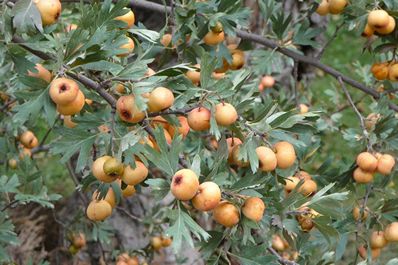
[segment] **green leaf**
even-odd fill
[[[0,193],[17,193],[18,191],[17,187],[18,188],[20,184],[18,177],[14,174],[11,178],[8,178],[8,177],[4,175],[0,177]]]
[[[41,33],[43,30],[41,16],[39,11],[36,6],[33,2],[33,0],[18,0],[14,5],[12,12],[13,16],[14,14],[13,23],[14,27],[20,32],[26,32],[33,29],[37,28]]]
[[[155,43],[159,40],[160,36],[160,35],[158,32],[146,29],[143,29],[135,28],[133,29],[129,29],[128,31],[133,34],[138,36],[150,42]]]
[[[169,193],[170,189],[170,184],[167,180],[158,178],[154,179],[148,179],[144,182],[150,186],[152,191],[151,194],[154,195],[155,200],[160,200],[162,199]]]

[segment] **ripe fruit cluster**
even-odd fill
[[[372,64],[371,71],[374,77],[378,80],[383,80],[398,81],[398,64],[394,61],[390,61],[392,62],[385,62]]]
[[[312,178],[310,174],[304,171],[300,171],[295,174],[295,176],[289,177],[286,179],[285,190],[287,194],[288,194],[295,189],[301,180],[303,181],[302,185],[299,187],[298,191],[304,195],[305,196],[310,196],[316,193],[317,189],[317,184]]]
[[[139,265],[139,259],[135,256],[131,256],[127,253],[121,253],[117,258],[116,265]]]
[[[210,127],[211,111],[204,107],[195,108],[188,113],[187,121],[190,128],[196,131],[201,131],[208,130]],[[221,126],[228,126],[233,124],[238,118],[238,114],[236,110],[232,105],[228,103],[223,102],[216,105],[214,114],[217,124]]]
[[[150,243],[153,250],[158,251],[163,248],[169,247],[172,243],[172,239],[169,237],[161,235],[162,236],[155,236],[151,238]]]
[[[121,120],[131,123],[136,123],[142,121],[145,117],[145,112],[139,110],[136,104],[134,95],[125,95],[120,97],[117,101],[116,108],[118,114]],[[174,102],[174,96],[171,90],[167,88],[163,87],[156,87],[150,94],[145,94],[142,96],[148,99],[147,104],[149,112],[156,112],[160,111],[165,110],[171,107]]]
[[[330,13],[330,14],[334,14],[334,15],[342,13],[344,9],[347,5],[348,4],[347,0],[322,0],[322,1],[319,5],[316,11],[319,15],[324,16]]]
[[[308,232],[312,230],[312,229],[315,225],[313,221],[313,219],[318,217],[320,214],[314,210],[309,208],[309,207],[304,206],[299,208],[298,211],[302,212],[304,212],[296,216],[296,218],[299,223],[301,228],[304,232]]]
[[[78,113],[83,109],[85,102],[85,97],[83,93],[79,88],[79,86],[74,80],[66,78],[55,78],[51,83],[49,91],[49,95],[52,100],[57,106],[57,110],[60,114],[65,115],[74,115]]]
[[[374,35],[376,33],[380,35],[386,35],[390,34],[395,30],[396,24],[394,17],[390,16],[386,11],[382,10],[374,10],[369,12],[367,23],[364,30],[362,34],[362,36],[366,37],[370,37]]]
[[[240,215],[238,207],[227,201],[221,201],[222,194],[219,187],[215,182],[207,181],[199,184],[198,176],[191,169],[183,169],[176,172],[172,179],[171,188],[172,193],[176,199],[186,201],[191,200],[193,207],[198,210],[203,212],[212,211],[214,220],[218,223],[226,227],[231,227],[239,223]],[[266,207],[263,201],[259,198],[253,197],[245,198],[242,208],[242,214],[252,221],[258,222],[262,219]]]
[[[370,251],[372,259],[375,259],[380,256],[382,250],[388,243],[393,242],[398,242],[398,222],[393,222],[386,227],[384,231],[373,231],[370,237],[369,244],[371,251]],[[367,249],[365,246],[361,246],[357,249],[360,255],[364,260],[368,255],[367,254]]]
[[[296,251],[292,250],[289,244],[285,239],[280,236],[275,234],[275,235],[272,236],[272,248],[282,254],[280,255],[286,260],[294,261],[298,259],[299,253]]]
[[[353,177],[356,182],[359,183],[365,184],[373,181],[374,175],[376,172],[385,175],[389,175],[392,171],[395,165],[395,161],[394,157],[388,154],[383,154],[377,153],[374,155],[368,152],[361,152],[357,157],[356,162],[358,166],[353,173]]]
[[[78,233],[73,233],[70,237],[69,239],[71,243],[69,250],[72,253],[70,254],[75,254],[80,250],[86,246],[86,238],[84,233],[80,232]]]
[[[20,143],[20,147],[23,148],[20,150],[19,157],[20,159],[24,159],[24,157],[31,157],[32,155],[32,149],[38,146],[39,142],[36,136],[32,131],[28,130],[24,132],[19,136],[18,135],[18,139]],[[8,163],[11,169],[16,169],[17,165],[17,160],[13,159],[9,159]]]
[[[134,169],[129,165],[125,166],[116,159],[110,156],[102,156],[94,161],[92,168],[92,173],[100,182],[111,183],[115,181],[121,188],[123,197],[128,197],[134,195],[136,191],[134,186],[145,180],[148,174],[148,169],[141,161],[137,160],[135,162],[136,167]],[[111,215],[113,209],[116,205],[116,198],[113,189],[109,187],[107,194],[103,199],[99,199],[99,191],[94,192],[92,200],[87,209],[87,215],[90,220],[95,221],[102,221]],[[122,182],[128,186],[123,188]]]
[[[260,92],[264,91],[264,89],[272,88],[275,84],[275,80],[272,76],[268,75],[266,75],[261,78],[260,83],[258,87],[258,88]]]

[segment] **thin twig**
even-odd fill
[[[74,171],[72,164],[70,160],[68,160],[68,162],[66,164],[68,171],[76,187],[77,187],[81,184],[80,183]],[[84,205],[88,205],[88,199],[82,194],[84,193],[78,192],[79,195],[81,199],[84,204]]]
[[[294,83],[293,87],[295,102],[296,108],[299,109],[299,105],[298,90],[299,81],[298,80],[298,68],[299,62],[296,60],[294,60],[293,75]]]
[[[369,137],[369,134],[366,128],[365,121],[365,119],[359,111],[352,99],[341,77],[338,77],[338,80],[351,106],[358,117],[358,118],[360,121],[360,125],[362,129],[363,135],[364,136],[367,143],[367,149],[370,150],[372,149]]]
[[[343,23],[337,26],[333,35],[332,36],[325,44],[321,49],[319,53],[316,57],[319,61],[321,59],[325,51],[329,46],[335,39],[337,37],[338,33],[343,26],[344,26],[344,21]]]
[[[143,219],[140,218],[130,213],[125,209],[119,206],[115,208],[120,211],[130,218],[136,221],[143,222]]]
[[[114,146],[115,132],[115,119],[116,109],[114,108],[112,108],[111,115],[111,127],[110,129],[111,135],[110,146],[110,150],[113,157],[115,152],[114,150]]]
[[[288,260],[283,258],[276,250],[271,247],[268,247],[267,250],[272,254],[277,257],[280,264],[285,265],[299,265],[299,264],[293,261]]]

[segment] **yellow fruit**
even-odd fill
[[[49,94],[53,102],[59,105],[67,105],[71,103],[76,99],[78,95],[80,90],[78,85],[74,80],[66,78],[55,78],[51,83],[50,89],[49,90]]]
[[[208,182],[204,182],[200,184],[197,193],[193,199],[192,198],[192,203],[195,209],[202,211],[208,211],[214,209],[219,203],[221,199],[221,191],[219,187],[216,183],[209,181]]]
[[[174,196],[176,199],[181,200],[189,200],[193,198],[197,193],[199,189],[199,181],[198,177],[195,173],[195,172],[189,169],[183,169],[176,172],[172,179],[171,187],[171,191]]]
[[[224,41],[225,37],[224,32],[216,33],[212,31],[209,31],[204,37],[203,39],[204,43],[210,46],[218,45],[220,43]]]
[[[57,105],[57,110],[60,114],[65,115],[73,115],[78,113],[83,109],[85,102],[85,97],[82,91],[79,90],[77,96],[74,101],[64,105]]]
[[[302,179],[307,180],[311,180],[312,178],[310,174],[308,172],[304,171],[300,171],[296,173],[295,176],[296,177],[300,179],[300,180]]]
[[[33,0],[33,2],[36,6],[41,16],[43,26],[47,26],[56,23],[61,13],[62,8],[61,3],[59,0]]]
[[[73,122],[72,117],[69,115],[65,115],[63,121],[64,126],[68,128],[75,128],[77,125],[77,123]]]
[[[104,198],[101,199],[104,200],[110,204],[113,209],[116,205],[116,199],[115,194],[112,188],[110,187]],[[99,198],[100,194],[98,190],[97,190],[93,193],[92,198],[92,200],[100,200]]]
[[[377,168],[377,172],[378,172],[384,175],[387,175],[391,173],[395,165],[395,161],[394,157],[388,154],[382,154],[378,159]]]
[[[188,117],[188,123],[190,128],[196,131],[201,131],[208,130],[210,127],[210,123],[211,113],[208,109],[201,107],[193,109],[189,112]]]
[[[392,64],[394,65],[390,65],[389,70],[388,78],[392,81],[398,81],[398,64]]]
[[[39,78],[49,83],[51,82],[52,76],[51,72],[50,72],[40,64],[36,64],[35,67],[35,69],[38,71],[36,72],[27,71],[29,76]]]
[[[98,158],[94,161],[94,162],[92,166],[92,173],[94,177],[103,182],[108,183],[112,182],[116,179],[115,178],[114,176],[107,175],[104,171],[103,167],[105,162],[113,157],[109,156],[103,156]]]
[[[259,168],[261,171],[268,172],[275,170],[277,166],[277,158],[275,154],[272,149],[269,148],[264,146],[259,146],[261,147],[256,148],[256,153],[258,157],[259,163]]]
[[[387,245],[388,241],[385,239],[384,232],[382,231],[376,231],[372,232],[370,240],[370,245],[372,249],[377,248],[383,248]]]
[[[122,189],[122,193],[123,197],[125,197],[126,198],[131,196],[135,194],[136,192],[136,190],[134,186],[132,185],[127,185],[126,188]]]
[[[104,162],[103,166],[103,170],[108,176],[117,177],[122,176],[122,175],[124,171],[124,165],[119,161],[115,158],[111,157]]]
[[[311,195],[317,191],[317,186],[316,182],[310,179],[309,180],[305,180],[303,184],[300,187],[298,191],[304,195],[304,196],[308,196]]]
[[[378,162],[375,156],[368,152],[363,152],[359,154],[356,159],[356,162],[359,168],[360,168],[364,171],[370,172],[374,172],[376,170],[378,163]]]
[[[272,88],[275,84],[275,79],[271,76],[268,75],[264,76],[261,80],[261,84],[262,84],[264,88]]]
[[[385,239],[389,242],[398,242],[398,222],[394,222],[390,224],[385,228],[384,235]]]
[[[134,42],[130,37],[126,37],[126,43],[120,46],[120,49],[128,50],[127,51],[117,55],[119,57],[125,57],[132,53],[134,50],[135,46]]]
[[[233,204],[226,201],[222,201],[213,211],[213,217],[216,222],[226,227],[232,227],[239,223],[240,217],[238,208],[234,205]]]
[[[319,15],[324,16],[328,14],[329,12],[329,4],[328,0],[322,0],[322,1],[318,6],[317,10],[316,11]]]
[[[365,171],[358,167],[358,168],[355,169],[353,173],[353,177],[356,182],[360,184],[366,184],[373,181],[373,173]]]
[[[243,161],[245,160],[239,159],[240,146],[242,145],[238,144],[240,145],[235,145],[232,149],[231,153],[231,157],[229,161],[229,163],[233,165],[237,165],[239,167],[247,167],[251,164],[247,161]]]
[[[305,104],[299,104],[299,110],[300,114],[303,114],[308,113],[309,109],[309,107]]]
[[[148,104],[148,108],[150,112],[156,112],[164,110],[172,106],[174,102],[174,97],[173,93],[170,89],[163,87],[157,87],[150,93],[147,104]]]
[[[394,18],[395,17],[389,16],[389,23],[384,27],[378,28],[376,29],[377,33],[378,33],[382,35],[387,35],[391,33],[395,30],[396,24],[396,22]]]
[[[129,10],[127,13],[121,16],[116,17],[115,20],[117,20],[125,22],[127,24],[127,28],[131,28],[134,25],[135,21],[135,16],[132,10]]]
[[[153,237],[151,239],[151,244],[152,248],[156,251],[161,249],[163,247],[162,245],[162,241],[161,237],[157,236]]]
[[[187,118],[183,116],[179,116],[178,119],[180,124],[178,127],[170,125],[167,130],[172,138],[177,135],[182,135],[184,139],[186,137],[190,130],[190,129]]]
[[[238,114],[236,110],[231,104],[227,103],[220,103],[216,105],[215,116],[216,121],[218,125],[224,126],[228,126],[234,123],[238,118]]]
[[[359,247],[358,248],[358,252],[360,256],[364,259],[367,259],[367,250],[363,245]],[[376,248],[375,249],[371,249],[371,255],[372,259],[375,259],[380,256],[381,250],[382,249]]]
[[[19,140],[25,148],[31,149],[39,145],[38,140],[34,133],[28,130],[24,132],[20,135]]]
[[[188,70],[185,75],[186,75],[187,78],[191,80],[193,84],[198,85],[200,82],[200,66],[199,64],[195,64],[197,65],[193,65],[197,68],[199,68],[199,70]]]
[[[75,234],[73,235],[72,242],[73,246],[79,249],[80,249],[86,246],[86,241],[85,234],[80,232],[81,233]]]
[[[136,168],[133,169],[130,165],[126,166],[123,173],[122,178],[121,178],[123,182],[129,185],[136,185],[140,183],[145,180],[148,175],[148,170],[146,166],[140,161],[135,161]]]
[[[163,35],[160,41],[161,44],[165,47],[169,47],[169,46],[171,43],[172,39],[172,35],[169,33],[167,33]]]
[[[136,105],[135,102],[135,97],[132,95],[125,95],[127,96],[122,96],[117,100],[116,109],[116,110],[119,115],[120,119],[126,122],[132,123],[136,123],[144,119],[145,117],[145,113],[139,110]]]
[[[371,70],[372,73],[374,77],[378,80],[385,80],[388,78],[389,74],[389,63],[385,62],[387,63],[376,63],[372,65]]]
[[[388,25],[390,21],[390,17],[388,13],[386,11],[382,10],[374,10],[370,12],[368,16],[368,25],[374,29],[377,30],[385,27],[388,26]]]
[[[286,248],[286,247],[283,240],[282,239],[279,235],[273,235],[272,238],[272,248],[280,252],[284,251]]]
[[[360,213],[360,208],[356,206],[356,207],[353,208],[353,216],[356,221],[358,221],[360,218],[361,217],[362,221],[366,220],[368,216],[369,212],[369,208],[367,207],[366,206],[362,214],[362,216]]]
[[[283,141],[275,144],[274,146],[277,159],[277,166],[282,169],[285,169],[290,167],[295,163],[296,159],[296,154],[293,145],[285,141]]]
[[[368,25],[370,24],[366,24],[364,29],[362,33],[362,36],[365,37],[369,38],[370,37],[374,35],[375,30],[370,26]]]
[[[16,169],[17,167],[17,160],[13,159],[9,159],[8,162],[8,166],[12,169]]]
[[[249,197],[251,198],[246,199],[244,204],[242,208],[242,212],[244,216],[251,220],[255,222],[258,222],[262,220],[264,213],[266,207],[264,203],[260,198],[256,197]]]
[[[329,0],[329,12],[332,14],[339,14],[343,11],[347,4],[347,0]]]
[[[229,69],[236,70],[240,69],[244,66],[245,62],[245,57],[243,52],[236,52],[232,54],[232,61],[229,67],[231,68]]]
[[[162,247],[169,247],[172,243],[172,239],[169,237],[162,237],[164,236],[161,237],[162,243]]]
[[[88,218],[93,221],[100,221],[104,220],[111,215],[112,211],[112,208],[110,204],[104,200],[97,201],[95,200],[90,202],[88,206],[86,211],[87,215]]]
[[[284,187],[285,191],[289,193],[294,190],[300,181],[300,179],[296,177],[292,176],[293,177],[289,177],[285,179],[286,184],[285,185]]]

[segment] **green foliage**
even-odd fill
[[[342,31],[326,51],[321,61],[369,86],[376,87],[382,84],[390,93],[382,93],[379,99],[363,98],[359,92],[349,91],[363,116],[373,112],[382,115],[366,138],[337,81],[315,71],[322,78],[310,79],[305,74],[304,64],[299,63],[300,77],[294,80],[294,60],[279,53],[280,49],[268,50],[242,40],[237,47],[245,51],[247,65],[241,69],[227,71],[223,79],[213,79],[214,71],[233,61],[231,50],[224,42],[210,48],[201,39],[220,21],[226,35],[235,36],[237,30],[250,29],[253,12],[240,1],[219,0],[204,1],[175,1],[172,16],[166,16],[166,23],[162,29],[148,29],[141,22],[129,30],[116,17],[126,14],[125,8],[130,1],[96,1],[88,5],[83,2],[64,5],[62,18],[57,24],[43,28],[38,10],[32,0],[19,0],[12,8],[2,4],[4,11],[0,24],[4,37],[0,50],[0,75],[1,93],[12,98],[1,100],[0,127],[0,262],[11,260],[5,249],[7,244],[18,245],[18,238],[7,210],[32,203],[51,208],[60,197],[59,190],[67,197],[75,188],[68,188],[69,173],[82,179],[75,190],[87,195],[98,189],[102,200],[111,187],[118,203],[125,199],[121,193],[127,183],[102,183],[93,176],[91,170],[93,160],[104,155],[111,155],[134,168],[138,159],[151,169],[148,178],[142,183],[136,185],[137,193],[148,192],[154,202],[140,219],[147,228],[147,237],[162,234],[173,237],[173,250],[178,253],[188,247],[197,247],[206,264],[231,264],[231,260],[244,264],[279,264],[278,257],[268,250],[272,245],[272,236],[278,234],[288,241],[291,252],[298,252],[298,264],[342,264],[347,261],[353,264],[359,244],[368,243],[368,231],[379,229],[398,219],[396,169],[388,176],[376,175],[371,187],[355,183],[351,177],[355,168],[355,156],[369,146],[376,152],[396,154],[398,149],[398,124],[395,113],[388,107],[397,85],[389,81],[378,82],[369,74],[370,64],[377,60],[394,60],[397,47],[397,34],[373,39],[366,44],[358,38],[366,21],[367,12],[375,7],[374,1],[352,1],[341,16],[329,26],[326,36],[332,38],[336,25],[343,25]],[[318,37],[325,29],[315,27],[311,18],[319,0],[301,4],[297,14],[287,14],[281,1],[263,0],[258,2],[259,20],[265,25],[259,32],[282,47],[301,53],[322,47]],[[201,213],[191,208],[190,202],[175,201],[170,194],[171,177],[182,167],[192,169],[199,177],[200,182],[211,181],[220,185],[223,200],[228,200],[240,209],[240,224],[227,229],[211,221],[212,212]],[[28,71],[36,73],[35,63],[41,63],[57,77],[88,76],[97,86],[80,78],[79,87],[86,97],[94,101],[72,118],[77,125],[73,128],[64,127],[49,94],[49,83],[28,75]],[[200,106],[211,110],[210,129],[205,132],[190,131],[186,137],[175,135],[169,143],[162,125],[153,124],[153,116],[160,114],[167,122],[167,126],[179,126],[178,116],[188,114],[188,110]],[[262,146],[271,147],[280,140],[293,144],[297,158],[292,167],[266,172],[260,171],[256,148]],[[115,100],[121,95],[113,88],[121,83],[128,94],[134,95],[137,111],[145,111],[145,120],[134,124],[123,122],[104,96],[104,92]],[[109,244],[115,232],[106,222],[88,222],[80,209],[72,224],[84,228],[91,240]],[[160,86],[168,87],[176,97],[171,109],[155,114],[149,112],[147,93]],[[304,196],[301,190],[306,181],[301,181],[293,191],[285,195],[284,184],[299,170],[307,170],[318,185],[316,194]],[[266,213],[258,223],[246,218],[241,210],[247,197],[260,197],[266,203]],[[221,102],[228,102],[235,107],[239,116],[236,122],[226,127],[217,124],[214,107]],[[19,156],[24,150],[16,138],[27,130],[34,131],[39,139],[39,147],[32,148],[32,158]],[[227,141],[228,137],[238,137],[242,142],[237,159],[249,162],[249,166],[240,168],[230,163]],[[360,204],[365,196],[371,211],[370,217],[359,224],[352,217],[352,208]],[[309,232],[299,227],[303,206],[318,212],[310,218],[315,227]],[[264,74],[277,77],[277,85],[260,93],[258,87]],[[200,62],[200,86],[193,84],[184,74]],[[126,35],[135,42],[135,51],[126,58],[116,56],[125,51],[119,47],[126,43]],[[397,2],[385,0],[377,4],[396,17]],[[160,41],[165,32],[172,32],[172,44],[164,48]],[[296,107],[297,102],[310,105],[310,113],[300,113]],[[12,42],[13,35],[23,37],[25,48]],[[397,264],[395,256],[386,255],[385,264]],[[64,30],[73,21],[79,28],[69,32]],[[152,255],[149,247],[141,250],[146,258]],[[156,75],[146,76],[149,66],[156,70]],[[13,170],[7,162],[16,159],[17,168]],[[8,108],[9,100],[15,101],[15,106]],[[43,52],[49,56],[41,59],[39,52]],[[67,173],[64,165],[74,168]],[[207,221],[206,229],[200,226]],[[355,232],[362,235],[355,239]]]

